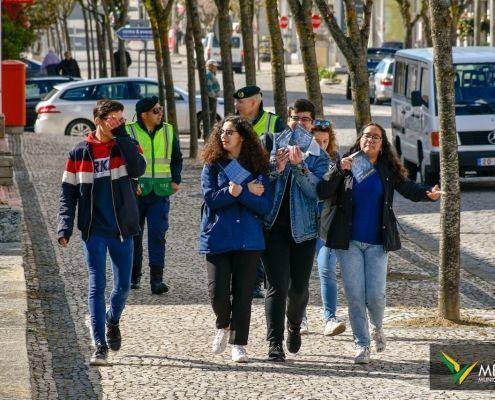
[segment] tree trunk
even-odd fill
[[[469,0],[451,0],[450,3],[452,23],[450,27],[451,31],[452,46],[457,46],[457,28],[459,20],[463,13],[466,7]],[[432,14],[431,17],[432,19]]]
[[[82,1],[80,3],[82,11],[84,23],[86,52],[87,60],[88,79],[92,79],[91,62],[91,52],[90,41],[87,11]]]
[[[195,70],[194,41],[191,17],[189,13],[187,13],[187,25],[185,38],[186,46],[188,81],[188,93],[189,113],[190,135],[189,157],[195,159],[198,155],[198,130],[196,114],[196,93]]]
[[[243,40],[244,60],[245,67],[246,85],[256,85],[256,69],[254,48],[253,39],[254,38],[253,31],[254,5],[254,0],[244,0],[240,2],[241,26]]]
[[[167,121],[174,126],[174,131],[178,133],[179,132],[178,127],[175,103],[174,94],[174,85],[172,73],[172,69],[169,46],[168,44],[169,16],[162,15],[158,20],[161,40],[160,39],[163,64],[163,68],[165,88],[165,94],[167,109]]]
[[[432,47],[433,45],[431,34],[431,23],[429,7],[428,0],[422,0],[422,11],[421,16],[423,23],[423,34],[426,45],[426,47]]]
[[[490,46],[495,47],[495,15],[494,17],[495,9],[495,0],[490,0],[489,8],[490,12]]]
[[[323,102],[319,81],[318,70],[315,47],[315,36],[312,25],[312,0],[288,0],[289,4],[296,23],[296,27],[298,35],[305,74],[305,79],[307,95],[309,99],[315,106],[317,115],[324,117]]]
[[[56,39],[57,47],[57,52],[59,56],[60,59],[63,59],[62,48],[62,36],[60,32],[60,23],[58,19],[57,20],[55,24]]]
[[[118,40],[119,62],[119,76],[126,77],[128,76],[128,70],[127,63],[126,50],[125,41],[119,38]],[[113,53],[112,56],[113,58]]]
[[[109,53],[110,67],[111,76],[114,77],[116,76],[116,70],[115,63],[113,55],[114,51],[113,47],[113,43],[112,28],[110,20],[110,9],[106,1],[102,1],[102,6],[104,11],[105,17],[105,24],[104,28],[106,36],[106,40]]]
[[[229,15],[229,6],[230,0],[215,0],[218,11],[219,39],[220,48],[221,52],[224,101],[224,107],[225,115],[235,114],[233,95],[235,90],[233,75],[232,61],[231,42],[232,27]]]
[[[369,97],[369,85],[367,67],[367,45],[369,36],[371,15],[373,0],[363,0],[363,18],[360,26],[358,19],[355,1],[348,0],[344,0],[346,19],[345,33],[339,26],[336,21],[333,12],[328,6],[326,0],[315,0],[318,7],[330,32],[336,43],[346,59],[349,69],[349,74],[351,81],[351,87],[353,108],[355,116],[355,123],[357,132],[359,132],[362,126],[372,121],[371,120]]]
[[[97,72],[96,61],[96,56],[94,42],[95,38],[94,37],[93,20],[92,16],[92,12],[90,8],[89,0],[88,1],[88,17],[90,36],[90,41],[92,57],[92,68],[93,72],[92,75],[95,79],[97,75],[96,70]]]
[[[411,12],[411,5],[410,0],[396,0],[399,6],[403,24],[404,26],[404,48],[412,48],[412,41],[413,41],[412,37],[413,25],[411,19],[412,19]]]
[[[95,25],[96,31],[96,35],[98,54],[99,76],[101,78],[107,77],[107,67],[105,46],[103,33],[102,32],[102,26],[98,12],[97,7],[98,5],[96,0],[92,0],[92,9]]]
[[[438,103],[440,150],[440,159],[441,181],[442,190],[446,192],[441,202],[441,228],[439,278],[439,312],[442,317],[451,320],[459,320],[460,239],[460,192],[457,136],[456,132],[454,78],[455,73],[453,65],[451,42],[452,44],[451,31],[452,18],[448,3],[442,0],[431,0],[430,4],[434,58],[434,66],[436,78],[436,86]]]
[[[203,130],[203,134],[205,138],[209,135],[211,127],[210,124],[210,115],[208,93],[207,89],[206,68],[204,56],[204,50],[202,42],[202,36],[200,20],[198,11],[197,0],[187,0],[186,2],[187,12],[191,18],[192,31],[194,40],[196,59],[196,64],[198,72],[201,95],[202,110],[201,110]]]
[[[66,15],[64,15],[62,19],[62,26],[64,34],[66,46],[66,51],[72,51],[72,49],[70,37],[67,20],[68,20],[68,16]]]
[[[165,108],[165,90],[163,70],[163,62],[161,50],[160,35],[156,15],[152,12],[147,9],[150,21],[150,25],[152,30],[153,36],[153,41],[155,53],[156,66],[157,70],[157,75],[159,94],[159,100],[161,105]]]
[[[474,0],[474,46],[480,46],[481,44],[481,18],[482,14],[481,7],[481,1],[479,0]]]
[[[270,35],[271,55],[272,76],[273,98],[274,98],[275,112],[281,117],[283,121],[287,121],[287,97],[285,81],[284,58],[284,45],[278,19],[279,17],[277,0],[265,0],[265,4],[268,26]]]

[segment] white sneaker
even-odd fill
[[[232,361],[242,363],[248,362],[249,360],[247,353],[244,347],[245,346],[237,345],[233,345],[232,348]]]
[[[228,340],[230,332],[230,330],[228,329],[218,329],[216,334],[213,340],[212,347],[213,353],[216,354],[221,354],[225,350]]]
[[[344,322],[337,320],[335,317],[328,320],[325,325],[324,332],[324,336],[334,336],[338,335],[342,333],[346,330],[346,326]]]
[[[307,317],[303,317],[300,328],[300,334],[302,335],[309,334],[309,329]]]
[[[375,328],[372,332],[372,338],[375,342],[375,348],[377,352],[377,353],[385,351],[386,347],[386,338],[385,336],[382,328],[377,329]]]
[[[370,348],[368,347],[364,347],[358,346],[354,361],[355,364],[368,364],[370,361]]]

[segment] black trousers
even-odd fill
[[[217,113],[216,108],[217,110],[217,98],[213,97],[208,97],[209,101],[210,117],[210,122],[211,128],[213,127],[216,122],[216,117]]]
[[[265,299],[265,312],[267,323],[267,341],[282,343],[284,336],[284,326],[285,314],[287,317],[288,325],[291,329],[300,327],[309,297],[309,281],[315,253],[316,239],[305,241],[301,243],[297,243],[293,240],[290,228],[277,228],[265,233],[265,241],[266,249],[262,254],[262,259],[266,275],[267,289]]]
[[[260,257],[261,251],[237,251],[218,254],[206,254],[208,284],[209,294],[213,310],[216,316],[216,328],[220,329],[230,327],[230,335],[229,344],[246,345],[248,340],[251,313],[252,295],[256,278],[256,272]]]

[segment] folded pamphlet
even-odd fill
[[[360,183],[371,175],[376,172],[374,167],[367,156],[362,150],[359,151],[349,156],[352,157],[352,172],[354,177],[358,183]]]
[[[223,169],[230,181],[231,181],[237,184],[241,184],[245,182],[252,174],[242,166],[238,161],[234,159],[227,166],[223,167]]]

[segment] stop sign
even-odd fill
[[[314,29],[318,29],[321,24],[321,19],[320,15],[316,14],[313,14],[312,17],[312,25]]]
[[[283,14],[280,18],[279,23],[281,29],[286,29],[288,26],[288,17],[284,15]]]

